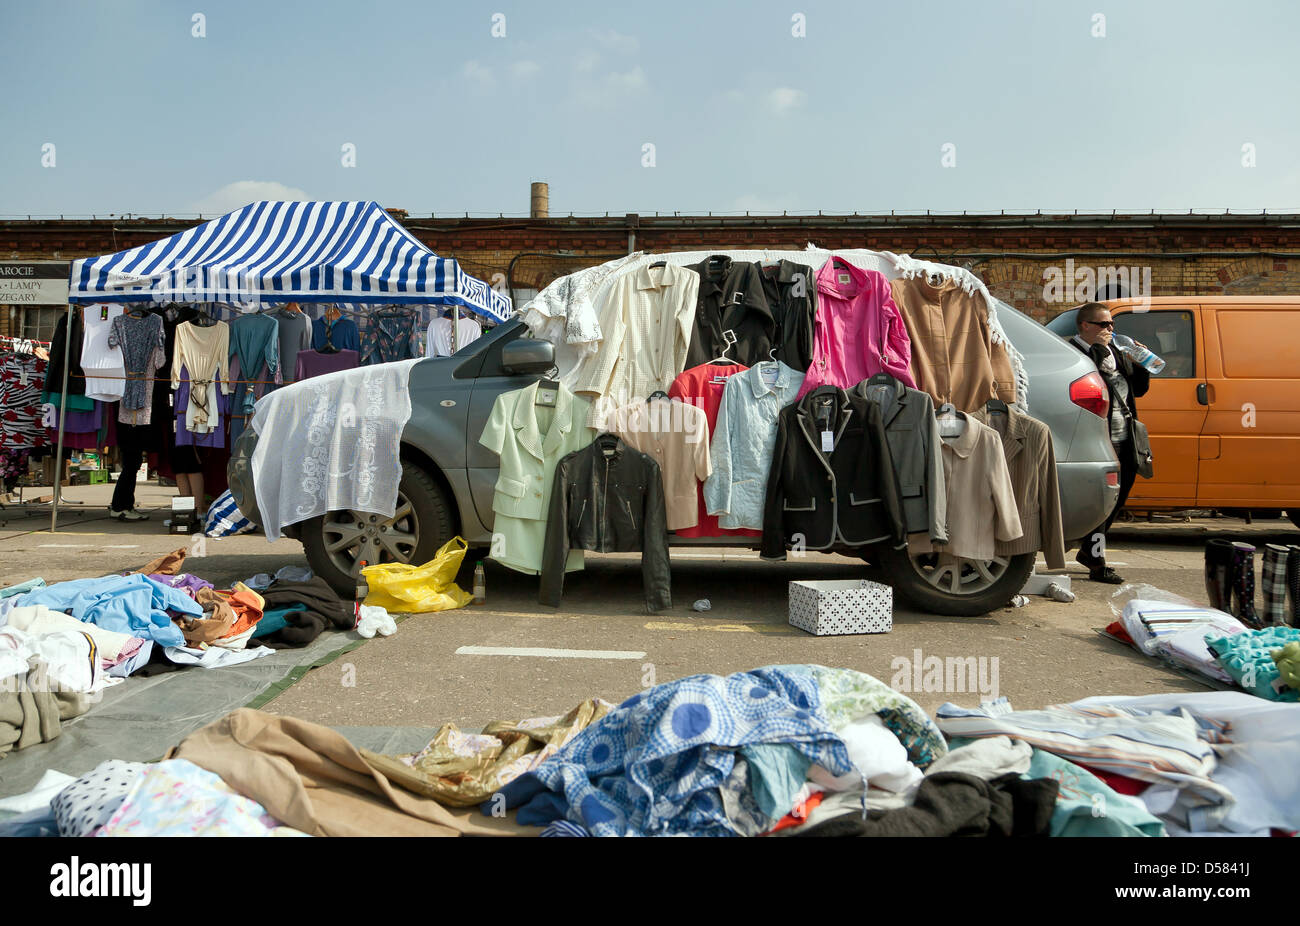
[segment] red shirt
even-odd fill
[[[699,365],[686,370],[675,378],[668,392],[670,397],[690,402],[703,409],[706,415],[711,439],[715,428],[726,379],[750,368],[740,364],[708,364]],[[762,531],[747,529],[724,529],[719,526],[717,515],[708,515],[703,496],[703,484],[696,486],[699,521],[696,526],[675,531],[676,536],[696,538],[701,537],[761,537]]]

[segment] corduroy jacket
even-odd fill
[[[971,414],[1000,434],[1023,534],[1020,539],[996,542],[996,551],[1000,556],[1043,551],[1048,569],[1065,569],[1065,552],[1056,463],[1050,430],[1047,425],[1023,412],[1017,406],[1008,406],[1006,417],[990,413],[986,407]]]

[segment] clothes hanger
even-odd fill
[[[561,385],[558,381],[551,377],[556,368],[552,368],[551,374],[538,380],[534,406],[554,407],[557,401]]]
[[[667,266],[667,260],[659,260],[651,263],[648,269],[655,269],[662,268]]]
[[[991,413],[999,413],[1004,415],[1008,415],[1008,406],[1004,401],[996,398],[991,398],[986,403],[985,409]]]
[[[739,362],[727,356],[730,349],[737,341],[737,337],[732,329],[726,329],[723,333],[724,347],[719,357],[713,359],[709,363],[714,364],[724,363],[729,364],[737,364]]]
[[[646,400],[647,404],[655,400],[660,399],[668,400],[670,398],[666,392],[660,389],[661,390],[656,390],[649,395]]]
[[[960,437],[966,429],[966,422],[964,414],[960,412],[949,402],[944,402],[935,413],[939,431],[941,437]]]

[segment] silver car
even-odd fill
[[[425,562],[449,539],[460,534],[473,548],[491,546],[492,502],[499,460],[477,441],[499,394],[527,385],[552,370],[555,352],[551,343],[532,339],[523,322],[512,319],[448,358],[428,359],[416,364],[409,377],[413,413],[402,434],[403,472],[395,516],[389,519],[363,512],[339,511],[285,528],[284,534],[300,539],[312,568],[345,596],[353,597],[360,563]],[[1118,495],[1118,467],[1103,418],[1105,385],[1088,359],[1036,322],[1003,303],[998,314],[1005,332],[1023,356],[1029,382],[1028,411],[1051,428],[1058,465],[1063,520],[1067,541],[1084,537],[1106,518]],[[841,551],[861,556],[905,598],[921,610],[948,615],[977,615],[1004,606],[1021,588],[1034,565],[1034,554],[998,557],[988,562],[962,561],[956,568],[882,547]],[[231,489],[239,509],[256,524],[259,520],[248,463],[257,437],[250,427],[236,444],[230,468]],[[688,539],[672,537],[672,545],[757,547],[757,540]]]

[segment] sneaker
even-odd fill
[[[110,508],[110,518],[122,521],[140,521],[148,519],[149,515],[132,509],[121,511],[116,511]]]

